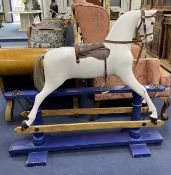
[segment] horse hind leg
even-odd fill
[[[132,89],[138,94],[144,98],[147,103],[148,107],[149,107],[149,111],[153,113],[150,114],[150,120],[155,124],[157,124],[157,119],[158,117],[156,108],[150,98],[146,90],[137,80],[134,75],[132,71],[132,69],[124,70],[123,72],[118,75],[122,81],[123,81]]]
[[[28,120],[24,120],[22,123],[22,130],[26,130],[34,121],[36,117],[36,115],[41,104],[45,98],[57,88],[61,85],[62,85],[65,80],[58,80],[58,82],[54,83],[49,83],[45,82],[45,84],[41,92],[36,95],[34,104],[32,109],[29,115],[28,116]]]

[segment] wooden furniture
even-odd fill
[[[162,55],[161,64],[167,71],[171,72],[171,14],[168,14],[164,15],[164,31],[165,29],[164,35],[164,39],[163,46]]]
[[[76,19],[78,19],[79,22],[80,20],[80,28],[82,33],[83,41],[86,43],[91,42],[95,42],[104,41],[105,37],[107,36],[108,30],[108,23],[109,21],[108,14],[104,12],[101,7],[98,7],[94,5],[86,4],[85,1],[83,5],[77,4],[75,5]],[[160,62],[161,61],[157,60],[158,69],[153,72],[155,76],[151,76],[151,80],[149,78],[150,76],[150,73],[148,78],[144,78],[145,82],[145,83],[149,84],[161,84],[165,86],[166,88],[165,92],[161,94],[157,94],[164,102],[164,104],[161,110],[161,115],[162,119],[168,119],[168,115],[164,113],[170,104],[169,94],[170,88],[170,78],[167,72],[160,68]],[[98,13],[104,13],[103,16],[105,16],[105,25],[99,25],[103,22],[100,15],[94,23],[93,19],[93,15],[88,14],[86,7],[90,8],[89,9],[89,10],[95,8]],[[103,94],[101,100],[114,100],[119,99],[118,94],[114,94],[113,93],[112,98],[104,98],[108,96],[107,94]],[[140,48],[137,45],[132,51],[134,58],[137,58],[140,50]],[[149,3],[153,1],[144,2],[146,6],[143,6],[143,8],[152,8],[151,4]],[[96,28],[96,26],[100,26],[98,28],[98,34],[94,32],[89,30],[91,26],[91,28]],[[157,68],[153,62],[154,60],[151,59],[149,65],[151,64],[151,67],[153,67]],[[161,27],[161,20],[157,20],[156,26],[157,24],[158,28]],[[152,45],[153,46],[149,49],[155,50],[155,44],[152,43],[150,46]],[[114,81],[113,84],[111,82],[110,86],[115,86],[118,81]],[[105,83],[103,78],[101,78],[102,80],[100,84],[99,82],[99,86],[100,86]],[[141,74],[140,77],[142,77],[143,71],[138,71],[137,70],[137,74]],[[95,99],[97,102],[96,106],[99,106],[99,102],[100,100]],[[94,120],[96,116],[92,116],[90,120]],[[144,64],[139,68],[144,68]],[[89,21],[86,21],[86,20],[88,16]],[[156,79],[156,75],[158,75],[158,78]],[[155,32],[156,34],[154,35],[160,35]],[[108,76],[108,79],[110,79],[110,76]],[[136,48],[138,47],[138,51]],[[96,82],[96,78],[94,81]],[[156,81],[151,81],[153,80],[155,80]],[[117,84],[120,85],[122,84]]]
[[[49,49],[45,48],[39,48],[33,49],[29,48],[16,48],[18,49],[12,48],[8,49],[2,48],[4,49],[0,49],[0,76],[9,75],[7,76],[16,75],[25,75],[32,74],[36,58],[39,55],[46,53]]]
[[[85,43],[94,42],[99,41],[97,42],[104,41],[109,31],[109,16],[106,10],[103,8],[87,2],[83,0],[78,0],[80,1],[74,4],[76,20],[78,21],[81,32],[83,38],[82,38]],[[95,19],[97,20],[94,20]]]
[[[36,48],[32,49],[30,48],[24,49],[26,48],[19,48],[15,49],[9,48],[11,49],[0,49],[0,88],[2,92],[5,92],[6,90],[4,87],[4,85],[3,78],[9,76],[16,76],[21,75],[19,76],[28,75],[32,75],[36,58],[40,55],[45,53],[50,49],[44,48]],[[5,116],[5,120],[7,121],[11,121],[12,119],[13,108],[14,102],[13,100],[7,100],[6,107]]]
[[[141,108],[142,98],[137,94],[131,90],[128,86],[122,87],[113,87],[106,89],[111,93],[122,93],[133,92],[133,102],[132,104],[133,108],[131,118],[130,120],[118,121],[93,122],[58,124],[45,125],[40,110],[37,114],[34,122],[34,126],[30,126],[26,131],[22,131],[20,126],[13,130],[18,134],[33,134],[33,137],[19,140],[14,142],[9,149],[9,153],[12,157],[17,156],[21,154],[27,154],[28,156],[26,163],[26,166],[39,166],[46,165],[47,160],[48,152],[52,151],[69,150],[73,149],[107,147],[120,146],[124,145],[129,147],[133,157],[146,157],[152,155],[148,148],[147,144],[161,144],[163,140],[162,136],[160,134],[157,130],[148,130],[144,128],[150,127],[158,127],[162,126],[165,122],[158,120],[156,125],[148,120],[142,120],[141,115]],[[84,95],[101,93],[101,88],[89,87],[84,88],[64,89],[59,89],[55,91],[50,95],[54,96],[67,96]],[[22,91],[20,94],[16,95],[15,98],[27,97],[35,98],[37,92],[33,91]],[[145,86],[148,92],[155,92],[156,90],[154,87],[150,86]],[[6,99],[14,97],[11,92],[9,92],[4,94]],[[107,130],[116,128],[129,128],[131,129],[118,130]],[[165,87],[160,86],[156,91],[163,91]],[[58,135],[50,135],[44,133],[52,133],[54,132],[59,132]],[[145,129],[143,130],[140,131],[140,127]],[[96,130],[95,132],[91,132],[91,130]],[[78,132],[79,131],[87,131],[85,132]]]
[[[159,114],[163,120],[167,120],[169,116],[165,113],[170,104],[169,91],[170,93],[170,77],[168,73],[160,67],[160,60],[156,58],[141,58],[138,63],[137,66],[138,67],[134,70],[134,74],[138,81],[142,84],[147,84],[164,85],[165,87],[165,92],[160,93],[156,93],[154,97],[160,97],[163,101],[164,103]],[[106,82],[103,77],[96,78],[93,83],[95,87],[100,87],[103,85],[105,86],[103,87],[121,86],[126,85],[119,78],[113,75],[109,75],[111,76],[108,76]],[[107,93],[105,94],[99,94],[95,95],[95,100],[97,105],[100,107],[100,102],[102,102],[105,100],[123,100],[132,98],[131,94],[111,94]],[[132,53],[134,57],[134,59],[136,59],[140,49],[139,46],[133,45],[132,46]],[[91,120],[96,120],[96,116],[95,115],[91,117]],[[149,94],[152,99],[154,95],[155,94]],[[135,65],[135,60],[134,63]]]
[[[147,54],[151,57],[157,57],[161,58],[162,57],[163,49],[165,31],[164,26],[165,17],[169,14],[171,14],[171,1],[169,0],[143,0],[142,3],[142,8],[145,9],[154,9],[158,10],[156,14],[156,22],[154,26],[154,38],[152,42],[146,46],[147,50]]]

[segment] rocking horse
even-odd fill
[[[24,120],[21,127],[14,128],[17,134],[33,133],[33,140],[27,139],[18,141],[12,144],[9,150],[10,156],[16,156],[24,153],[28,153],[27,166],[34,166],[45,165],[46,163],[48,151],[67,150],[84,148],[103,147],[111,146],[128,145],[132,153],[133,157],[144,157],[151,155],[146,143],[161,144],[163,140],[162,136],[155,130],[140,131],[140,127],[159,127],[163,125],[162,121],[157,119],[157,112],[155,107],[148,95],[147,91],[152,92],[158,91],[162,92],[164,88],[163,86],[159,86],[157,90],[153,87],[149,85],[143,86],[136,80],[132,71],[133,60],[130,48],[132,42],[148,42],[153,40],[153,25],[155,21],[154,16],[156,11],[152,10],[149,11],[139,10],[128,12],[120,17],[113,27],[103,43],[99,43],[82,45],[78,45],[74,47],[64,47],[50,50],[44,56],[38,58],[35,67],[35,80],[43,84],[43,80],[45,80],[43,88],[39,93],[35,92],[26,92],[31,94],[34,105],[28,116],[28,120]],[[45,111],[41,114],[40,106],[43,101],[48,95],[59,96],[97,94],[101,93],[103,90],[112,93],[124,93],[131,92],[133,93],[133,97],[131,121],[90,122],[84,123],[61,124],[43,125],[43,121],[42,116],[47,116]],[[91,78],[104,76],[113,74],[119,76],[128,86],[121,87],[101,88],[88,87],[84,88],[62,89],[57,89],[65,80],[73,78]],[[146,100],[150,113],[150,120],[141,120],[141,110],[142,98]],[[110,131],[104,132],[100,131],[89,134],[86,133],[86,130],[96,130],[113,129],[116,128],[130,128],[130,130],[123,130],[123,132]],[[141,40],[133,40],[134,34],[137,28],[141,36]],[[51,133],[53,132],[68,132],[66,133],[60,133],[60,136],[45,135],[44,133]],[[90,109],[90,113],[97,111],[103,113],[104,108],[102,109],[96,107],[94,111]],[[25,96],[24,91],[17,95],[17,98]],[[47,114],[54,117],[57,111],[53,111]],[[79,109],[80,114],[86,111]],[[76,133],[76,131],[82,131],[85,133]],[[7,93],[5,97],[12,95]],[[66,114],[64,110],[59,111]],[[30,125],[34,122],[34,126]],[[44,77],[41,76],[43,73]]]
[[[73,78],[93,78],[103,76],[106,68],[107,75],[115,74],[123,81],[132,89],[141,96],[142,96],[147,103],[150,113],[151,111],[150,119],[153,123],[157,124],[157,113],[156,109],[149,96],[146,90],[136,79],[132,71],[132,66],[133,62],[132,55],[130,49],[130,44],[137,41],[133,41],[134,36],[136,28],[139,31],[142,42],[149,42],[153,40],[153,25],[155,21],[154,15],[156,12],[156,10],[145,11],[143,10],[134,10],[126,13],[119,18],[113,26],[106,39],[104,42],[104,48],[107,48],[110,52],[109,56],[106,59],[106,66],[104,66],[103,60],[96,59],[95,57],[89,55],[82,59],[79,64],[76,61],[76,53],[74,47],[64,47],[51,50],[45,54],[43,61],[43,66],[45,79],[45,83],[43,88],[40,93],[37,94],[35,100],[32,110],[28,116],[28,120],[24,120],[22,123],[22,129],[23,131],[30,127],[34,121],[36,117],[37,112],[43,100],[56,89],[62,85],[66,80]],[[90,47],[89,51],[93,49],[90,44],[89,47]]]

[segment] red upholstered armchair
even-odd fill
[[[169,92],[170,94],[170,77],[168,73],[162,68],[160,66],[160,60],[157,58],[143,58],[141,59],[140,59],[135,70],[134,69],[134,73],[138,81],[142,84],[143,84],[164,85],[166,89],[165,88],[165,92],[160,93],[156,93],[155,96],[160,97],[164,102],[164,104],[161,110],[160,114],[162,119],[168,119],[168,115],[164,113],[169,106],[170,104]],[[117,77],[115,76],[108,76],[107,79],[106,84],[105,82],[103,77],[98,78],[94,79],[93,84],[96,87],[101,87],[103,83],[104,84],[106,85],[103,86],[121,86],[126,84]],[[98,106],[99,106],[98,102],[105,100],[110,100],[127,99],[132,98],[132,94],[131,93],[123,94],[118,94],[120,93],[112,94],[109,93],[105,94],[99,94],[95,95],[95,101],[96,101]],[[138,45],[132,45],[132,52],[135,59],[136,59],[140,49]],[[154,97],[154,94],[150,94],[151,97]],[[93,119],[95,120],[95,115]]]
[[[109,16],[106,10],[103,8],[99,6],[89,3],[88,3],[84,0],[77,0],[77,3],[74,4],[75,10],[76,19],[78,20],[83,39],[84,42],[97,42],[104,41],[108,33],[109,29]],[[161,93],[157,93],[156,96],[160,97],[164,102],[164,104],[161,110],[161,117],[166,120],[168,116],[165,113],[165,112],[167,108],[170,104],[169,94],[170,90],[170,78],[168,73],[160,67],[160,60],[156,58],[142,58],[139,62],[136,69],[135,68],[134,73],[136,77],[141,84],[154,84],[156,85],[161,84],[165,86],[166,88],[165,92]],[[108,75],[106,85],[103,77],[94,79],[93,85],[96,87],[101,87],[103,83],[106,86],[116,86],[125,85],[122,81],[115,76],[109,76]],[[101,94],[95,95],[95,101],[96,101],[98,105],[100,101],[107,100],[115,100],[119,99],[132,98],[131,94],[120,94],[116,93],[118,94]],[[137,58],[140,51],[140,47],[137,45],[133,44],[132,47],[132,51],[134,59],[136,59]],[[95,116],[93,119],[95,120]],[[152,93],[151,96],[153,96]]]
[[[81,33],[83,37],[83,42],[87,43],[94,42],[104,41],[109,31],[109,27],[110,23],[109,20],[109,16],[107,12],[103,7],[95,5],[91,3],[89,3],[84,0],[75,0],[75,3],[73,4],[74,8],[75,16],[77,23],[78,23],[81,30]]]

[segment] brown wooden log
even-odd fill
[[[39,55],[44,54],[50,49],[46,48],[9,48],[11,49],[5,48],[1,48],[0,51],[0,74],[1,76],[14,75],[28,75],[33,73],[34,66],[35,62],[36,59]]]
[[[67,124],[63,124],[45,125],[35,126],[31,126],[27,129],[24,131],[21,130],[21,127],[18,127],[14,129],[15,132],[19,134],[30,133],[39,133],[60,132],[73,131],[92,130],[104,129],[123,128],[133,128],[152,127],[159,127],[163,125],[164,123],[163,121],[159,120],[158,119],[157,125],[153,124],[151,121],[145,120],[143,121],[121,121],[103,122],[95,122],[81,123]]]
[[[112,114],[119,113],[117,114],[127,113],[131,113],[132,111],[132,107],[112,107],[110,108],[84,108],[66,109],[50,110],[43,110],[42,109],[41,114],[43,117],[54,116],[61,116],[72,115],[89,114]],[[143,113],[147,112],[148,107],[142,107],[141,110],[142,114]],[[28,113],[23,112],[20,114],[24,117],[28,117],[27,116],[29,112],[28,110]]]
[[[65,115],[69,115],[86,114],[104,114],[121,113],[130,113],[132,112],[132,108],[130,107],[112,107],[110,108],[87,108],[73,109],[69,109],[53,110],[42,110],[42,116],[50,116]],[[142,108],[142,112],[146,112],[146,108]]]

